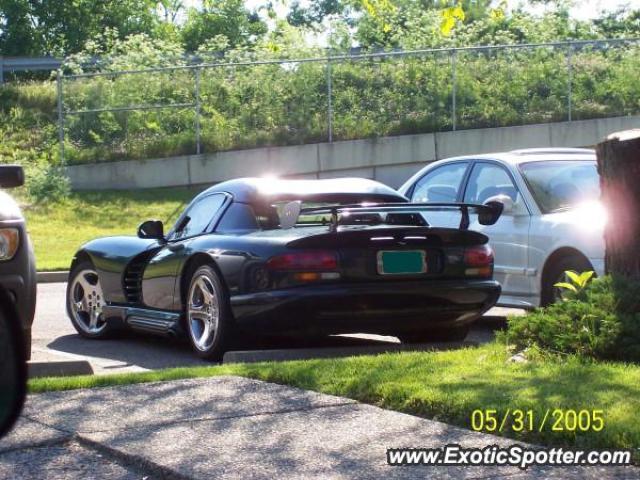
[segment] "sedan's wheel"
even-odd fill
[[[593,270],[593,268],[588,260],[583,257],[576,255],[571,255],[562,258],[552,264],[548,268],[543,281],[541,296],[541,306],[546,306],[560,301],[564,298],[565,290],[554,286],[556,283],[563,282],[572,283],[567,277],[565,271],[572,270],[580,273]]]
[[[104,296],[98,275],[91,263],[83,262],[75,268],[71,273],[67,291],[67,312],[75,329],[83,336],[89,338],[104,338],[109,332],[109,326],[105,320],[103,313],[103,308],[105,304]]]
[[[186,310],[186,322],[190,340],[195,353],[200,357],[211,360],[220,360],[224,352],[230,333],[229,317],[226,294],[217,275],[210,266],[202,266],[196,270],[192,277],[187,295]]]

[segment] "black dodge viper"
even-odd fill
[[[149,220],[140,225],[137,236],[96,239],[81,247],[72,261],[67,293],[67,312],[78,333],[89,338],[104,338],[118,329],[129,328],[160,335],[187,335],[196,354],[206,359],[220,359],[232,338],[241,340],[243,334],[282,335],[286,336],[365,332],[396,336],[406,342],[439,341],[464,338],[472,322],[494,305],[500,293],[500,285],[493,280],[493,257],[486,235],[468,230],[469,215],[478,215],[480,223],[493,224],[502,212],[502,204],[410,204],[406,198],[385,185],[366,179],[290,180],[248,178],[219,183],[196,196],[166,234],[161,221]],[[451,215],[460,215],[460,228],[438,228],[428,225],[428,215],[431,210],[451,210]]]

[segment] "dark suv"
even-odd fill
[[[9,300],[13,302],[23,329],[26,345],[27,358],[30,358],[31,346],[31,330],[35,312],[36,296],[36,278],[35,261],[32,246],[26,230],[25,220],[20,209],[14,199],[4,191],[0,190],[0,283],[8,293]],[[22,167],[11,165],[0,165],[0,189],[18,187],[24,184],[24,175]]]

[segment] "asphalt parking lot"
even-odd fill
[[[67,318],[64,308],[66,283],[46,283],[38,285],[38,301],[33,330],[32,362],[51,364],[55,362],[81,362],[95,374],[143,371],[192,365],[201,365],[205,363],[193,355],[187,342],[183,341],[127,332],[113,339],[98,341],[87,340],[78,335]],[[338,336],[300,341],[292,348],[291,341],[287,339],[263,341],[253,340],[225,356],[225,361],[281,360],[310,357],[342,356],[352,354],[374,352],[402,348],[396,338],[371,335]],[[491,340],[495,329],[501,325],[500,319],[511,310],[503,309],[493,309],[487,318],[471,331],[465,342],[479,343]],[[72,373],[86,373],[81,369]],[[430,345],[416,348],[431,348]]]

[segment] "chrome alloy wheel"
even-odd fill
[[[70,292],[70,303],[72,312],[79,327],[87,333],[93,335],[101,333],[107,325],[102,314],[105,303],[102,290],[97,273],[93,270],[85,269],[78,273],[74,278]]]
[[[211,349],[215,341],[218,328],[219,318],[219,302],[214,285],[211,280],[207,275],[201,274],[193,282],[188,297],[188,322],[189,332],[195,346],[199,350],[205,352]]]

